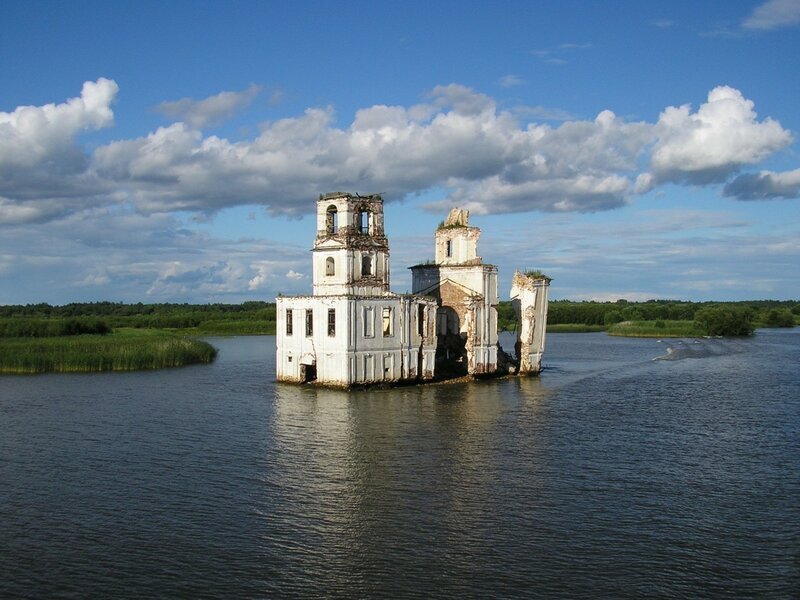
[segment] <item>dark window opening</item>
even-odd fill
[[[328,309],[328,336],[335,336],[336,323],[335,322],[335,309]]]
[[[424,312],[424,305],[417,305],[417,320],[418,334],[423,337],[425,333]]]
[[[335,205],[332,205],[327,208],[326,217],[326,232],[329,234],[336,234],[338,231],[338,213],[337,209]]]
[[[370,229],[371,213],[365,208],[361,208],[358,213],[358,229],[360,233],[365,234],[370,234]]]
[[[313,336],[313,309],[307,309],[305,315],[305,322],[306,336]]]
[[[362,255],[362,267],[361,272],[362,276],[372,276],[372,257],[369,255]]]
[[[448,257],[452,257],[452,241],[447,239],[446,244],[446,256]]]
[[[286,312],[286,335],[289,336],[293,335],[293,311],[289,308]]]
[[[335,261],[333,257],[328,257],[326,260],[326,276],[334,276],[335,274]]]

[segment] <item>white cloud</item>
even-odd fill
[[[60,104],[49,104],[42,106],[22,106],[9,113],[0,111],[0,224],[10,224],[58,218],[95,203],[112,201],[108,197],[99,201],[98,196],[106,196],[113,191],[105,182],[98,180],[88,169],[90,158],[76,140],[81,133],[113,125],[111,105],[118,91],[118,85],[112,80],[101,78],[96,81],[84,83],[80,97],[72,98]]]
[[[72,98],[61,104],[48,104],[40,107],[32,106],[21,106],[10,113],[0,112],[0,174],[13,168],[36,166],[46,159],[53,158],[61,164],[73,163],[80,169],[83,152],[74,145],[75,136],[84,131],[106,127],[113,123],[113,113],[110,107],[119,89],[113,80],[101,78],[94,82],[84,82],[80,97]]]
[[[299,280],[305,278],[306,276],[291,269],[286,273],[285,277],[292,280]]]
[[[509,75],[503,76],[500,80],[500,85],[505,88],[518,86],[524,84],[524,79],[516,75],[510,74]]]
[[[779,198],[800,198],[800,168],[791,171],[779,173],[768,171],[762,171],[757,174],[743,174],[739,176],[724,187],[723,195],[741,200],[757,200]]]
[[[661,113],[655,128],[658,140],[652,151],[652,168],[658,180],[702,184],[723,181],[743,165],[756,163],[792,142],[791,133],[781,127],[780,123],[768,117],[759,123],[752,100],[747,99],[736,89],[720,85],[709,92],[707,102],[700,106],[696,113],[692,113],[688,104],[678,107],[669,107]]]
[[[800,0],[768,0],[754,9],[751,15],[746,18],[742,23],[742,28],[750,30],[770,30],[782,27],[787,27],[800,24]]]
[[[533,211],[592,212],[624,206],[633,194],[644,193],[665,182],[701,184],[723,182],[745,165],[754,164],[791,142],[791,134],[772,119],[757,120],[753,102],[731,87],[716,87],[695,113],[688,105],[667,108],[656,123],[629,122],[606,109],[593,120],[577,120],[566,115],[558,126],[528,121],[537,108],[500,109],[493,98],[457,84],[434,87],[426,102],[411,106],[375,105],[358,110],[350,126],[337,127],[332,107],[309,108],[300,116],[264,123],[256,137],[236,142],[202,132],[187,122],[177,122],[134,139],[121,139],[96,148],[90,156],[76,144],[76,135],[85,128],[109,125],[113,117],[109,106],[118,88],[110,79],[86,84],[81,97],[57,106],[24,107],[3,115],[5,121],[0,127],[0,176],[0,223],[41,222],[112,204],[131,205],[145,214],[187,210],[207,214],[232,206],[261,205],[273,214],[297,215],[308,211],[309,201],[325,190],[382,192],[389,201],[436,187],[447,189],[450,197],[431,208],[462,204],[481,214]],[[184,107],[196,123],[220,115],[254,91],[222,94]]]
[[[672,27],[674,25],[674,21],[667,19],[658,19],[651,21],[651,25],[655,26],[655,27],[664,29]]]
[[[253,84],[241,92],[225,91],[202,100],[196,100],[189,98],[183,98],[177,101],[163,102],[155,108],[167,117],[181,119],[193,128],[202,128],[210,124],[217,123],[232,115],[239,109],[249,105],[260,92],[262,87]]]
[[[569,64],[571,62],[564,56],[572,54],[577,50],[583,50],[590,49],[594,46],[590,43],[563,43],[551,48],[547,48],[532,50],[530,54],[546,64],[561,65]]]

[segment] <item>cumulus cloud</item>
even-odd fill
[[[756,163],[792,142],[791,133],[781,127],[780,123],[769,118],[759,122],[752,101],[746,98],[736,89],[726,86],[719,86],[709,92],[707,101],[693,114],[688,104],[678,107],[669,107],[661,113],[655,129],[658,140],[652,150],[652,170],[659,181],[686,182],[696,184],[704,184],[723,181],[743,165]]]
[[[256,137],[236,142],[204,133],[196,126],[220,115],[258,91],[254,88],[184,105],[182,120],[133,139],[123,139],[100,146],[89,155],[77,145],[76,136],[84,129],[109,125],[113,117],[109,107],[118,87],[108,79],[86,84],[81,97],[57,106],[25,107],[4,115],[0,130],[0,224],[60,219],[90,207],[114,204],[130,205],[145,214],[193,211],[206,214],[238,205],[261,205],[274,214],[306,214],[311,200],[324,190],[382,192],[389,201],[436,187],[448,190],[446,199],[429,207],[438,210],[460,203],[478,213],[596,211],[616,208],[665,182],[700,184],[723,183],[745,165],[755,164],[792,141],[791,134],[770,118],[758,121],[753,102],[731,87],[715,87],[695,113],[688,105],[664,109],[657,123],[630,122],[605,109],[592,120],[565,119],[556,126],[536,121],[537,108],[500,109],[493,98],[457,84],[435,87],[421,104],[409,106],[375,105],[358,110],[349,126],[337,126],[333,107],[310,108],[298,116],[263,123]],[[26,112],[34,116],[35,127],[27,125]]]
[[[11,112],[0,112],[0,224],[42,221],[62,216],[91,202],[96,194],[107,194],[110,188],[88,171],[90,158],[77,142],[78,136],[84,132],[104,128],[113,124],[112,104],[119,88],[113,80],[101,78],[96,81],[84,83],[80,97],[72,98],[60,104],[49,104],[42,106],[22,106]]]
[[[42,106],[22,106],[10,113],[0,111],[0,172],[21,167],[30,167],[52,158],[60,164],[76,164],[80,169],[83,152],[74,146],[75,137],[83,131],[105,127],[113,124],[113,113],[110,106],[118,91],[118,85],[112,80],[101,78],[94,82],[84,82],[80,97],[72,98],[61,104],[49,104]],[[75,155],[79,158],[76,162]]]
[[[791,199],[800,197],[800,168],[791,171],[780,173],[768,171],[763,171],[757,174],[742,174],[726,185],[723,190],[723,195],[741,200],[755,200],[784,198]]]
[[[768,0],[754,9],[752,13],[742,23],[743,28],[749,30],[770,30],[782,27],[787,27],[800,24],[800,0]]]
[[[176,101],[163,102],[156,107],[158,111],[170,118],[182,120],[194,128],[202,128],[210,124],[217,123],[232,115],[238,110],[250,104],[261,91],[261,87],[253,84],[241,92],[225,91],[202,100],[196,100],[186,97]]]

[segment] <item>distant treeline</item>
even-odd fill
[[[564,300],[558,300],[549,302],[548,313],[548,324],[579,324],[608,326],[625,321],[676,321],[695,320],[699,311],[722,308],[736,311],[744,311],[756,326],[773,327],[792,327],[800,313],[800,303],[796,301],[774,301],[770,300],[727,302],[691,302],[664,300],[652,300],[645,302],[630,302],[623,300],[615,302],[576,302]]]
[[[0,306],[0,337],[48,337],[89,333],[102,334],[117,328],[170,329],[205,335],[220,334],[224,335],[275,334],[275,303],[250,301],[239,304],[177,304],[171,303],[149,304],[128,304],[111,302],[75,303],[59,306],[40,304]],[[707,331],[715,331],[715,322],[727,319],[729,329],[733,320],[737,321],[734,330],[758,327],[793,327],[800,318],[800,305],[797,301],[689,302],[666,300],[605,302],[554,300],[549,303],[548,325],[577,325],[604,329],[623,322],[651,322],[688,321],[697,323]],[[498,305],[498,324],[501,330],[515,330],[516,320],[511,302],[503,301]]]
[[[56,306],[44,303],[38,304],[0,306],[0,337],[41,337],[82,333],[106,333],[102,331],[78,331],[77,328],[104,327],[109,331],[119,328],[156,329],[175,329],[201,334],[275,334],[275,303],[252,301],[239,304],[225,304],[219,303],[202,305],[165,303],[153,304],[129,304],[109,302],[78,303]],[[64,323],[70,323],[71,328],[63,333],[54,333],[64,328]]]

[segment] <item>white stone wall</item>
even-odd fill
[[[277,378],[281,381],[303,382],[303,365],[315,365],[317,382],[340,386],[399,381],[432,375],[435,356],[435,328],[429,325],[424,335],[419,335],[418,306],[422,306],[428,320],[435,312],[435,302],[406,296],[386,295],[381,297],[323,296],[278,297],[277,302]],[[336,311],[336,327],[334,336],[328,335],[328,312],[331,308]],[[313,335],[306,335],[305,322],[306,310],[313,310]],[[287,334],[287,310],[292,310],[292,335]],[[388,309],[389,322],[388,335],[384,332],[384,309]]]
[[[437,229],[435,236],[435,262],[440,265],[475,264],[480,263],[480,258],[477,254],[477,243],[480,236],[480,229],[476,227],[456,226]]]
[[[332,244],[324,244],[315,248],[312,254],[312,263],[313,295],[339,295],[348,294],[371,295],[381,294],[388,291],[390,283],[389,258],[388,252],[377,250],[348,249]],[[362,271],[364,256],[369,256],[372,264],[372,275],[365,275]],[[334,274],[329,276],[328,259],[333,259]]]

